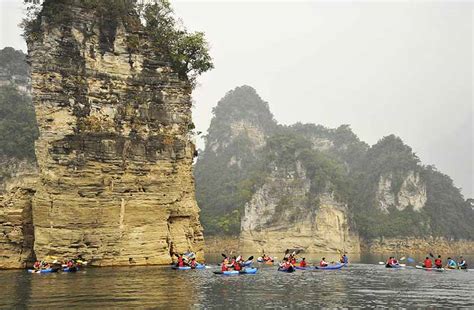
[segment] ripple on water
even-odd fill
[[[117,307],[204,308],[272,308],[347,307],[474,307],[474,272],[464,272],[458,271],[439,273],[413,269],[393,270],[373,265],[355,264],[337,271],[297,271],[291,274],[277,272],[275,267],[262,267],[256,275],[222,276],[212,274],[218,268],[202,270],[178,271],[160,267],[106,268],[92,268],[73,274],[28,274],[24,271],[0,271],[0,308],[103,308]]]

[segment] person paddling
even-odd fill
[[[347,258],[346,254],[343,254],[340,260],[340,263],[344,264],[348,264],[348,256]]]
[[[196,259],[194,257],[191,259],[190,266],[192,269],[195,269],[197,265]]]
[[[178,257],[178,267],[184,267],[185,265],[184,260],[182,255],[180,254]]]
[[[443,264],[442,262],[441,255],[438,255],[438,258],[436,258],[434,264],[435,262],[435,267],[439,269],[441,269]]]
[[[328,265],[329,264],[325,261],[325,257],[323,257],[319,264],[321,268],[322,267],[327,267]]]
[[[228,271],[228,266],[229,262],[227,257],[225,258],[224,259],[221,265],[221,271]]]
[[[299,264],[300,267],[306,267],[307,265],[306,260],[305,262],[305,258],[302,258],[302,259]]]
[[[448,260],[446,268],[451,269],[457,269],[458,267],[456,261],[450,257],[448,257]]]
[[[432,268],[432,262],[430,258],[428,257],[426,257],[424,261],[423,267],[426,268]]]
[[[464,260],[462,256],[460,256],[459,259],[458,265],[459,269],[467,269],[467,264],[465,260]]]

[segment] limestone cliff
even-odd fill
[[[157,58],[150,48],[150,41],[136,14],[129,12],[127,19],[103,19],[106,13],[88,9],[79,1],[61,2],[62,9],[68,18],[58,21],[59,15],[47,15],[44,8],[39,17],[36,32],[29,35],[28,50],[31,65],[33,97],[40,134],[36,147],[39,175],[32,203],[32,218],[34,225],[34,252],[39,259],[49,256],[72,257],[81,254],[96,265],[151,264],[169,263],[173,252],[192,250],[202,259],[203,249],[203,238],[198,209],[194,196],[194,182],[192,172],[194,149],[189,130],[192,126],[191,113],[191,85],[166,62]],[[47,0],[43,6],[54,9],[55,2]]]
[[[393,179],[391,174],[386,176],[382,175],[379,181],[376,194],[376,200],[380,209],[386,213],[390,207],[394,207],[400,211],[404,210],[410,206],[416,211],[420,211],[424,206],[427,200],[426,186],[419,173],[412,171],[411,170],[402,182],[400,189],[396,192],[393,191]]]
[[[349,223],[349,211],[346,204],[340,201],[329,188],[328,184],[324,184],[322,189],[315,189],[316,184],[314,179],[310,178],[304,164],[297,160],[294,169],[288,167],[274,166],[271,173],[246,205],[242,220],[240,246],[243,251],[250,252],[255,251],[259,252],[266,251],[274,253],[283,252],[289,248],[299,248],[307,252],[331,252],[344,251],[352,253],[359,253],[359,243],[358,236]]]
[[[31,170],[22,169],[23,167],[16,170],[15,174],[15,178],[3,183],[4,189],[3,194],[0,193],[0,268],[24,268],[26,264],[34,259],[33,245],[34,241],[34,237],[32,217],[32,198],[35,192],[35,185],[37,178],[34,167],[30,167]]]
[[[206,234],[224,234],[237,235],[240,229],[240,220],[244,205],[250,198],[253,191],[251,179],[255,179],[255,165],[261,156],[261,150],[265,146],[267,138],[276,130],[277,126],[267,105],[252,87],[244,85],[236,88],[225,95],[213,110],[214,117],[211,122],[206,139],[206,149],[199,153],[195,171],[197,200],[202,209],[202,221]]]

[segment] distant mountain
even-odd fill
[[[320,125],[298,123],[290,126],[277,125],[267,105],[250,86],[243,86],[229,92],[216,106],[206,140],[205,149],[200,155],[195,168],[197,198],[202,211],[201,217],[207,234],[240,234],[244,244],[253,249],[260,247],[273,248],[273,244],[269,240],[278,236],[290,236],[287,241],[314,250],[326,250],[332,248],[348,248],[357,246],[354,241],[357,233],[364,239],[384,237],[417,237],[440,236],[457,239],[474,239],[474,212],[470,203],[465,200],[450,178],[438,171],[432,166],[424,166],[410,148],[398,137],[391,135],[383,138],[371,147],[357,137],[347,124],[332,130]],[[318,236],[309,233],[307,229],[320,232]],[[321,237],[322,227],[330,233]],[[332,234],[340,234],[340,239],[331,238]]]

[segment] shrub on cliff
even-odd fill
[[[179,24],[168,0],[158,0],[144,3],[133,0],[45,0],[41,5],[35,1],[29,4],[27,18],[23,21],[24,35],[28,42],[41,39],[41,25],[43,16],[50,26],[66,26],[70,23],[72,11],[71,7],[76,6],[92,12],[98,17],[99,34],[101,52],[112,51],[117,28],[120,22],[133,33],[143,29],[151,44],[156,60],[169,63],[173,69],[182,79],[186,79],[194,86],[199,75],[213,68],[212,58],[209,53],[209,47],[203,32],[190,32],[184,27]],[[128,36],[127,41],[130,53],[140,48],[140,34]]]

